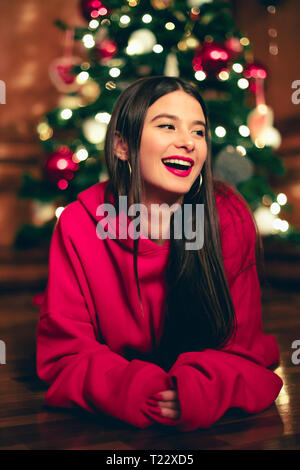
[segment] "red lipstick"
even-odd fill
[[[170,156],[163,159],[162,160],[163,162],[172,159],[176,159],[185,161],[191,163],[191,166],[183,169],[179,169],[165,165],[164,165],[167,170],[175,175],[180,177],[184,177],[188,176],[191,172],[194,162],[191,158],[175,155],[174,156]]]

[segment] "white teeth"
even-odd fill
[[[171,163],[176,163],[182,165],[188,166],[188,167],[192,166],[191,163],[183,160],[175,159],[168,159],[164,161]]]

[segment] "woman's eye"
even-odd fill
[[[163,124],[161,125],[157,126],[159,127],[175,127],[173,125],[169,124]]]
[[[162,128],[167,127],[171,128],[174,128],[174,125],[170,124],[162,124],[157,127]],[[202,130],[198,130],[194,132],[198,133],[197,134],[197,135],[204,136],[204,131]]]
[[[199,133],[197,134],[203,136],[204,136],[204,131],[203,130],[199,130],[195,132]]]

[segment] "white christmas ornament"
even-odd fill
[[[188,7],[192,8],[194,7],[198,7],[204,4],[205,3],[210,3],[213,1],[211,0],[188,0],[187,3]]]
[[[276,149],[280,147],[281,143],[281,136],[279,132],[276,128],[272,127],[268,127],[270,128],[266,128],[263,132],[259,134],[258,139],[259,143],[265,146],[270,146]]]
[[[86,139],[90,142],[94,144],[97,144],[103,142],[105,138],[107,129],[107,124],[103,122],[99,122],[93,118],[89,118],[83,122],[83,133]]]
[[[272,127],[273,123],[274,115],[273,111],[268,105],[261,104],[252,110],[248,115],[247,122],[250,132],[251,138],[253,142],[258,139],[261,133],[267,128]]]
[[[152,52],[153,47],[157,41],[155,35],[150,30],[145,28],[146,29],[140,29],[133,32],[130,37],[128,41],[128,45],[126,49],[127,54],[131,55],[136,54],[143,54],[147,53]]]
[[[270,209],[269,208],[264,206],[260,206],[259,208],[254,211],[254,215],[259,231],[262,235],[267,235],[276,233],[276,229],[274,227],[274,222],[277,217],[271,213]]]

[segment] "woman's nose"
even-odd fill
[[[183,132],[179,135],[178,135],[175,143],[176,147],[185,147],[190,151],[194,149],[194,141],[189,133],[185,133]]]

